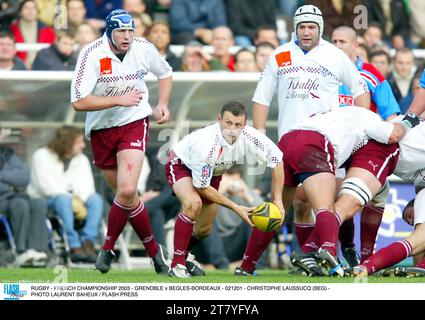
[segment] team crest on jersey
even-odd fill
[[[147,71],[145,70],[138,70],[137,73],[137,77],[139,80],[143,80],[143,79],[147,73]]]
[[[282,67],[292,65],[291,53],[290,51],[286,51],[280,53],[275,56],[276,62],[277,60],[278,67]]]
[[[212,169],[210,165],[206,165],[202,167],[201,172],[201,176],[204,178],[208,178],[211,174],[211,169]]]
[[[101,75],[112,74],[112,62],[111,58],[106,57],[104,58],[99,60],[100,62],[100,73]]]

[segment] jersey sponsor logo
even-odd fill
[[[285,97],[288,99],[295,99],[304,101],[309,98],[316,99],[320,99],[320,96],[318,94],[318,90],[320,85],[317,79],[312,80],[311,78],[306,81],[302,80],[298,77],[292,77],[288,79],[288,85],[286,95]]]
[[[353,97],[349,95],[339,95],[339,104],[342,105],[352,105],[354,104]]]
[[[210,177],[211,173],[211,167],[210,165],[207,165],[203,166],[201,170],[201,174],[202,178],[206,178]]]
[[[291,53],[290,51],[287,51],[279,53],[275,57],[279,68],[280,67],[292,65]]]
[[[112,62],[111,58],[106,57],[106,58],[101,59],[99,60],[100,64],[100,74],[103,75],[108,74],[112,74]]]

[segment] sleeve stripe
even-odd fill
[[[376,87],[380,84],[378,80],[373,76],[372,75],[367,73],[363,71],[360,72],[360,73],[363,78],[367,81],[371,83],[374,87]]]

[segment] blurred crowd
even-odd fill
[[[406,110],[419,86],[419,73],[423,72],[422,62],[414,56],[413,49],[425,49],[425,1],[415,0],[320,0],[314,1],[288,0],[56,0],[0,0],[0,72],[11,70],[74,70],[79,51],[103,34],[107,14],[114,9],[123,8],[132,14],[136,25],[135,36],[145,38],[154,44],[175,71],[190,72],[261,72],[275,49],[290,40],[293,29],[293,13],[302,4],[314,4],[323,11],[325,24],[323,38],[332,42],[333,31],[340,26],[351,26],[357,31],[356,52],[363,61],[373,64],[388,81],[402,112]],[[103,203],[90,181],[90,190],[84,190],[76,197],[81,187],[77,177],[93,176],[72,173],[69,169],[89,170],[88,161],[82,154],[84,147],[82,133],[71,128],[62,128],[50,143],[36,152],[33,156],[44,158],[43,162],[35,161],[31,170],[5,145],[0,148],[0,197],[2,190],[14,190],[13,199],[1,202],[0,211],[16,208],[17,214],[9,210],[21,260],[18,264],[24,264],[28,257],[37,260],[46,258],[48,233],[44,223],[48,210],[53,211],[63,220],[73,252],[71,258],[74,262],[93,261],[96,255],[93,246],[97,238]],[[211,242],[205,241],[204,253],[217,268],[227,268],[230,261],[241,259],[249,232],[239,220],[229,220],[225,212],[219,214]],[[156,239],[165,244],[163,224],[178,213],[179,205],[161,174],[163,168],[157,168],[156,154],[148,155],[152,170],[148,182],[143,183],[142,190],[150,213],[156,213],[151,217]],[[224,181],[221,191],[247,205],[255,205],[268,198],[266,194],[248,189],[239,170],[228,174],[237,176]],[[79,233],[75,230],[73,213],[82,211],[83,219],[90,221]],[[58,150],[55,140],[62,141],[61,135],[66,135],[70,141],[68,151]],[[46,47],[17,51],[21,44],[45,44]],[[57,176],[50,187],[47,182],[53,167],[57,168]],[[12,168],[18,172],[6,183],[3,178]],[[215,239],[231,239],[233,246],[225,247]],[[48,168],[41,163],[51,163]],[[35,202],[41,196],[44,201]],[[47,168],[50,173],[42,174]]]

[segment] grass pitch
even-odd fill
[[[316,277],[314,278],[302,276],[290,275],[284,270],[271,270],[267,269],[258,271],[259,275],[255,277],[235,277],[231,271],[208,271],[206,276],[202,277],[194,277],[188,280],[172,278],[162,275],[158,275],[152,270],[137,270],[129,271],[114,269],[106,274],[101,274],[97,271],[93,269],[58,269],[24,268],[17,269],[7,268],[0,268],[0,283],[49,283],[58,282],[57,276],[66,276],[69,283],[355,283],[355,278]],[[421,278],[378,277],[368,277],[368,283],[425,283],[425,277]]]

